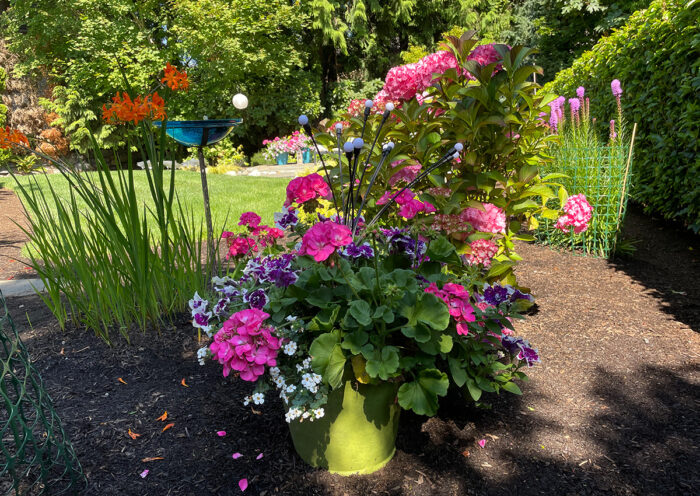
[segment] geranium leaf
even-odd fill
[[[334,389],[340,386],[346,362],[346,357],[340,345],[340,331],[333,331],[335,332],[322,334],[313,341],[309,350],[309,354],[313,357],[311,364],[314,371],[322,376],[324,381]]]
[[[408,319],[408,327],[416,327],[419,322],[427,325],[436,330],[445,330],[449,324],[450,317],[448,309],[444,302],[431,293],[422,293],[417,299],[416,303],[411,307],[404,307],[400,314]]]
[[[436,369],[425,369],[420,371],[415,381],[409,382],[404,384],[399,388],[398,395],[399,404],[404,408],[413,410],[416,414],[432,416],[437,413],[438,405],[438,396],[442,396],[446,395],[449,384],[449,380],[446,374]]]
[[[398,370],[399,364],[399,360],[398,349],[392,346],[387,346],[379,350],[380,349],[375,349],[370,359],[367,360],[366,367],[367,374],[371,377],[378,377],[383,380],[387,380]]]

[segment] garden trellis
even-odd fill
[[[85,478],[80,464],[63,428],[59,417],[37,371],[34,367],[12,321],[3,297],[0,292],[0,356],[3,372],[0,389],[3,406],[1,411],[2,461],[0,468],[0,492],[6,495],[43,494],[46,489],[51,495],[77,494],[85,487]]]
[[[560,181],[569,192],[573,191],[584,194],[593,208],[593,215],[587,230],[580,234],[564,233],[554,228],[555,221],[548,219],[540,219],[541,223],[537,233],[539,240],[545,244],[556,246],[568,246],[573,250],[579,250],[586,254],[607,257],[614,253],[620,228],[625,216],[631,179],[632,154],[636,129],[635,125],[629,145],[617,143],[607,146],[587,146],[583,147],[560,145],[554,153],[554,159],[547,172],[567,174]]]

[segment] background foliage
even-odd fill
[[[593,108],[602,109],[599,119],[605,122],[616,114],[615,101],[610,92],[610,81],[617,77],[623,85],[622,105],[627,119],[638,123],[638,134],[635,149],[633,198],[668,218],[686,223],[696,232],[700,231],[700,103],[698,96],[700,89],[700,8],[698,1],[671,0],[656,0],[646,10],[635,13],[623,28],[603,39],[591,50],[575,61],[572,67],[559,73],[554,81],[546,88],[568,97],[574,96],[576,87],[585,86]]]

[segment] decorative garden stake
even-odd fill
[[[158,127],[165,125],[166,133],[177,142],[186,147],[197,147],[206,222],[207,226],[207,241],[209,260],[214,263],[216,252],[214,239],[207,179],[206,174],[206,165],[202,148],[216,143],[226,137],[234,127],[242,123],[242,119],[226,119],[212,120],[204,118],[204,120],[190,121],[157,121],[153,123]],[[238,105],[247,105],[247,98],[240,94],[233,97],[243,97],[245,101],[238,99]]]

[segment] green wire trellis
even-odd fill
[[[2,465],[0,469],[0,495],[32,495],[43,494],[60,495],[77,494],[85,488],[85,478],[79,462],[62,426],[51,399],[44,388],[40,375],[33,365],[10,316],[3,296],[0,291],[0,358],[2,362],[2,379],[0,383],[0,395],[3,405],[0,416],[2,443]]]
[[[587,254],[606,258],[614,253],[620,228],[625,216],[631,180],[632,145],[628,146],[621,145],[577,147],[561,146],[555,151],[553,164],[545,169],[545,173],[557,172],[569,176],[558,180],[566,189],[570,195],[583,193],[593,208],[593,215],[587,231],[580,234],[564,233],[554,228],[555,221],[542,218],[536,234],[538,241],[548,245],[566,247]],[[551,207],[557,206],[553,200]]]

